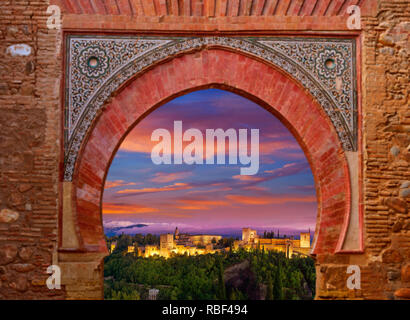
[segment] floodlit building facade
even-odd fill
[[[248,250],[253,249],[257,249],[272,250],[282,252],[289,258],[295,255],[309,255],[311,250],[310,237],[310,232],[300,234],[300,239],[287,238],[261,238],[257,235],[257,231],[249,228],[242,228],[242,241],[235,241],[233,247],[235,251],[241,247]]]

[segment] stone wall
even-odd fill
[[[408,209],[410,188],[410,107],[409,91],[410,49],[410,1],[381,1],[376,18],[365,18],[365,24],[363,42],[363,107],[364,169],[365,239],[368,264],[367,273],[363,277],[367,276],[374,281],[368,281],[363,289],[366,297],[378,297],[382,298],[405,297],[410,298],[410,218]]]
[[[63,27],[67,29],[101,31],[162,32],[171,30],[189,32],[235,32],[242,31],[252,34],[267,32],[333,32],[348,33],[343,12],[347,5],[359,3],[362,7],[361,56],[361,80],[359,121],[362,125],[362,171],[360,176],[364,217],[364,253],[321,255],[317,256],[317,299],[391,299],[410,298],[410,235],[409,200],[410,176],[409,163],[410,127],[409,94],[409,64],[410,0],[319,1],[317,6],[315,0],[285,1],[239,1],[238,8],[233,5],[234,1],[188,1],[189,5],[174,5],[179,2],[154,0],[152,6],[146,1],[52,1],[61,6],[64,16]],[[0,2],[0,263],[0,299],[30,299],[101,298],[101,255],[64,252],[57,253],[62,223],[58,220],[63,194],[61,171],[62,111],[62,31],[50,30],[46,27],[48,1],[6,0]],[[57,262],[62,268],[64,277],[62,290],[48,290],[45,285],[47,267]],[[346,267],[352,264],[360,265],[362,272],[362,289],[354,291],[346,289]],[[15,56],[9,45],[24,44],[32,48],[28,56]]]
[[[362,131],[363,143],[364,239],[365,253],[358,255],[332,256],[318,262],[322,265],[317,269],[318,281],[318,298],[410,299],[410,218],[409,214],[410,174],[409,164],[410,155],[409,63],[410,1],[379,1],[377,15],[363,17],[362,47]],[[347,289],[345,285],[347,278],[346,269],[349,264],[358,264],[361,268],[362,289],[355,292]]]
[[[0,299],[33,299],[38,298],[49,299],[64,298],[64,290],[48,290],[44,283],[49,275],[45,272],[52,263],[57,249],[59,193],[58,188],[61,110],[60,99],[61,61],[60,55],[61,32],[46,29],[46,25],[48,1],[14,1],[0,1],[0,169]],[[9,46],[24,44],[30,47],[30,54],[26,56],[15,55],[14,51],[8,50]]]

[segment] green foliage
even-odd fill
[[[218,241],[216,247],[223,248],[231,247],[233,244],[235,240],[235,238],[231,237],[227,238],[223,238]]]
[[[267,289],[266,298],[264,299],[269,300],[273,300],[273,286],[271,273],[268,273],[268,274],[267,278],[268,277]]]
[[[160,243],[160,238],[157,236],[149,233],[145,235],[140,234],[130,235],[122,233],[121,235],[114,236],[107,239],[108,248],[110,248],[110,244],[113,242],[117,243],[114,253],[118,253],[127,250],[128,246],[135,244],[136,246],[155,245]]]
[[[269,232],[268,231],[264,231],[263,238],[271,239],[275,238],[279,238],[279,230],[278,230],[276,235],[275,233],[273,230]]]
[[[140,295],[136,288],[136,287],[128,285],[126,282],[122,281],[120,282],[115,284],[111,282],[112,283],[105,283],[104,290],[104,295],[105,299],[110,300],[140,300]]]
[[[124,255],[122,251],[117,250],[106,258],[104,266],[105,286],[104,294],[106,299],[147,299],[149,289],[154,288],[159,289],[158,299],[193,300],[208,300],[221,299],[240,300],[247,299],[247,294],[234,288],[227,291],[224,281],[224,270],[230,266],[240,263],[245,260],[249,260],[251,270],[255,276],[257,284],[255,291],[262,285],[267,285],[266,299],[313,299],[315,292],[315,269],[313,259],[297,257],[288,260],[282,252],[256,250],[248,251],[241,249],[233,252],[221,252],[196,256],[176,255],[167,259],[160,257],[143,258],[132,255]]]
[[[224,270],[222,262],[222,260],[219,260],[219,266],[218,283],[218,287],[219,299],[222,300],[226,300],[226,290],[224,278]]]
[[[280,263],[276,269],[276,271],[274,276],[275,282],[274,280],[273,291],[273,298],[276,300],[283,300],[283,281],[282,283],[283,276],[281,270]]]

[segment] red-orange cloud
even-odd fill
[[[181,180],[186,178],[190,176],[194,173],[190,172],[186,171],[187,172],[178,172],[172,173],[160,172],[156,173],[152,179],[150,179],[151,182],[162,183],[166,183],[171,182],[177,180]]]
[[[154,123],[149,127],[137,127],[132,130],[120,146],[120,151],[137,152],[150,154],[153,147],[159,142],[151,141],[151,134],[157,128]],[[303,153],[301,154],[293,152],[300,150],[300,147],[296,141],[280,140],[280,136],[272,136],[268,138],[276,140],[263,141],[260,136],[261,140],[259,144],[259,152],[261,156],[271,156],[277,153],[287,157],[296,158],[304,157]],[[206,142],[205,136],[205,132],[203,132],[204,141],[203,148],[203,158],[206,158],[205,146]],[[228,148],[228,140],[225,140],[225,155],[229,155]],[[248,149],[250,148],[250,141],[247,141],[247,144],[243,146],[238,145],[238,151],[240,147]],[[215,144],[214,153],[215,157],[217,154],[217,149]],[[183,147],[184,147],[191,142],[183,142]],[[197,127],[201,130],[204,128]],[[187,127],[184,130],[191,128]],[[170,133],[173,133],[171,128]],[[172,152],[173,154],[173,147]]]
[[[180,206],[176,206],[176,208],[184,210],[207,210],[211,208],[213,206],[225,206],[229,205],[229,203],[225,201],[219,200],[196,200],[186,199],[182,199],[178,201],[182,203],[185,205]]]
[[[123,180],[116,180],[114,181],[106,181],[105,184],[105,189],[107,189],[117,187],[128,186],[132,185],[136,185],[136,183],[132,182],[126,182]]]
[[[232,177],[234,178],[232,179],[241,180],[239,181],[255,182],[265,180],[265,178],[263,177],[254,176],[246,175],[236,175]]]
[[[147,213],[158,212],[159,210],[155,208],[142,206],[133,204],[127,204],[107,203],[103,203],[103,214],[142,214]]]
[[[183,190],[192,188],[193,187],[188,184],[184,183],[174,183],[174,184],[162,187],[154,188],[131,189],[126,189],[115,192],[118,194],[127,194],[146,193],[161,192],[168,191]]]

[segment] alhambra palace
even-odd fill
[[[214,248],[215,244],[223,238],[219,235],[192,235],[179,233],[178,227],[173,234],[168,233],[160,235],[160,245],[148,245],[143,247],[134,245],[128,246],[127,253],[135,253],[139,256],[144,257],[159,256],[168,258],[173,254],[185,254],[189,255],[210,254],[223,250],[229,251],[231,248],[219,249]],[[242,228],[242,240],[235,240],[232,247],[232,250],[237,250],[240,248],[247,250],[255,249],[266,250],[273,250],[279,252],[283,252],[288,259],[294,256],[302,255],[306,256],[309,255],[311,247],[310,237],[310,233],[300,233],[300,239],[296,240],[292,238],[262,238],[257,235],[257,231],[249,228]],[[116,247],[116,242],[110,244],[110,252],[112,253]]]
[[[103,299],[104,259],[109,253],[104,235],[101,203],[107,172],[119,146],[129,131],[155,109],[176,97],[201,89],[217,88],[234,92],[260,105],[281,121],[292,132],[308,159],[315,182],[317,198],[317,220],[309,254],[315,260],[316,274],[315,299],[410,299],[410,103],[409,92],[410,48],[410,0],[86,0],[9,0],[0,3],[0,299]],[[260,246],[303,253],[307,240],[260,239],[249,230],[237,246]],[[165,234],[157,251],[188,250],[181,240]],[[47,267],[54,265],[61,269],[61,289],[49,290],[46,284],[48,278]],[[352,290],[347,287],[348,267],[353,265],[361,270],[361,288]],[[205,250],[212,250],[208,237],[196,239],[191,237],[188,242],[205,244]]]

